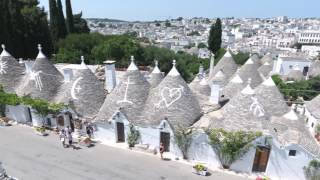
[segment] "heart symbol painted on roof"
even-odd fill
[[[160,105],[162,101],[168,109],[169,106],[170,108],[170,106],[181,98],[183,90],[183,87],[177,88],[172,88],[164,87],[161,91],[161,95],[162,99],[159,104]]]

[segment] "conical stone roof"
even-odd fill
[[[310,101],[306,103],[306,107],[309,112],[315,117],[318,119],[320,119],[320,95],[317,96],[313,99]]]
[[[150,78],[149,82],[151,86],[151,88],[152,88],[156,87],[163,79],[164,78],[163,75],[160,70],[158,66],[158,61],[155,61],[155,66],[150,76]]]
[[[109,94],[107,96],[104,103],[101,108],[96,118],[97,121],[106,121],[110,119],[113,114],[121,108],[121,112],[123,112],[128,118],[128,120],[135,124],[136,124],[141,115],[144,106],[148,96],[150,88],[150,85],[144,77],[140,72],[134,62],[134,60],[132,57],[131,63],[126,72],[124,76],[124,81],[117,85],[113,91]]]
[[[229,99],[236,95],[237,94],[244,88],[247,83],[243,81],[239,75],[237,74],[235,74],[235,75],[228,84],[224,87],[222,91],[222,95],[226,96],[224,97],[228,99]]]
[[[272,65],[273,65],[273,61],[272,54],[271,53],[267,53],[266,55],[262,57],[261,62],[263,64],[265,64],[267,62]]]
[[[2,45],[2,52],[0,55],[0,85],[2,85],[5,91],[8,92],[15,93],[15,90],[22,78],[25,72],[25,69],[21,66],[20,65],[17,60],[10,55],[6,50],[4,45]]]
[[[143,117],[140,123],[148,123],[149,126],[158,127],[161,121],[165,119],[171,124],[173,128],[184,127],[189,127],[200,118],[201,114],[201,110],[198,102],[196,98],[184,80],[180,75],[175,66],[175,61],[173,62],[174,66],[168,74],[160,84],[156,88],[152,89],[149,96],[144,109],[143,113]]]
[[[231,54],[228,50],[224,55],[219,61],[214,68],[213,72],[213,76],[217,74],[220,70],[222,70],[226,77],[226,79],[229,79],[237,70],[238,66],[235,62]]]
[[[315,60],[317,61],[313,62],[310,68],[309,72],[309,76],[312,77],[320,76],[320,60]]]
[[[191,84],[190,82],[189,86],[191,90],[194,94],[198,100],[200,104],[201,108],[202,107],[207,104],[208,104],[209,99],[211,92],[211,88],[207,81],[204,77],[200,80],[199,79],[197,76],[195,79]],[[196,80],[198,81],[195,81]]]
[[[60,87],[59,92],[55,100],[56,102],[69,104],[70,106],[76,113],[79,117],[92,119],[95,115],[96,116],[103,103],[105,98],[104,87],[102,82],[98,80],[91,70],[85,65],[83,57],[82,58],[82,62],[79,68],[72,70],[74,75],[70,82],[66,82]]]
[[[263,65],[258,68],[258,71],[263,79],[265,80],[269,78],[270,74],[273,69],[273,65],[268,62],[265,62]]]
[[[210,81],[211,82],[213,83],[211,84],[220,85],[220,87],[224,87],[227,84],[229,80],[228,78],[223,71],[224,70],[221,70],[217,72]]]
[[[42,52],[41,44],[40,46],[39,44],[39,53],[32,68],[30,73],[26,74],[17,91],[18,95],[29,95],[34,98],[39,98],[47,100],[51,100],[55,97],[60,86],[63,82],[63,76]]]
[[[245,88],[227,103],[222,109],[223,117],[224,117],[222,123],[224,127],[229,130],[261,131],[263,128],[263,124],[266,123],[266,118],[264,115],[263,106],[259,102],[255,96],[255,91],[251,87],[249,83]]]
[[[262,79],[258,71],[258,68],[261,66],[259,65],[261,64],[257,63],[250,58],[249,58],[243,66],[237,72],[237,73],[241,78],[244,82],[247,82],[250,77],[251,79],[251,84],[252,88],[254,88],[261,84],[263,80]]]
[[[285,102],[285,100],[283,96],[276,85],[275,84],[271,77],[269,77],[269,78],[256,88],[254,89],[255,93],[256,96],[263,107],[265,112],[265,116],[271,117],[272,116],[282,116],[289,112],[291,110]]]

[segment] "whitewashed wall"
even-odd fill
[[[313,159],[314,159],[310,154],[303,149],[298,146],[294,145],[288,146],[282,149],[277,146],[273,144],[269,159],[268,166],[267,165],[266,175],[272,179],[287,180],[287,179],[294,180],[301,180],[305,179],[304,173],[303,171],[303,167],[308,165],[309,162]],[[289,150],[297,150],[296,156],[289,156]]]
[[[308,165],[308,164],[314,157],[309,153],[305,150],[299,146],[295,145],[291,145],[284,147],[280,145],[277,141],[273,139],[267,167],[264,174],[268,177],[272,179],[283,180],[301,180],[305,179],[303,169],[303,167]],[[255,145],[242,157],[231,165],[230,169],[235,171],[240,172],[252,173],[252,168],[256,150]],[[257,139],[254,143],[257,145],[264,145],[264,137]],[[297,150],[296,156],[289,156],[289,150]]]
[[[305,115],[308,119],[308,121],[307,126],[309,130],[312,135],[315,135],[315,129],[317,125],[318,124],[319,124],[318,120],[313,116],[312,115],[307,109],[306,107],[305,110]],[[312,126],[313,123],[313,128]]]
[[[117,138],[116,123],[119,122],[124,123],[125,141],[125,142],[127,141],[126,138],[129,131],[129,122],[126,118],[121,112],[119,116],[120,117],[113,116],[112,120],[109,122],[100,122],[96,123],[97,129],[94,133],[94,138],[104,144],[115,143],[117,142]]]
[[[211,167],[217,168],[222,166],[218,157],[214,151],[212,147],[209,143],[209,139],[207,134],[198,132],[200,133],[198,133],[194,134],[192,142],[189,149],[188,156],[189,160],[191,160],[195,162],[201,162],[205,163]]]
[[[31,120],[32,122],[30,115],[28,108],[28,107],[21,105],[17,105],[19,106],[6,106],[6,110],[5,113],[6,117],[7,117],[19,123],[24,123],[22,124],[31,123]]]

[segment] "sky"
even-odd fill
[[[240,18],[245,17],[257,17],[261,18],[266,17],[286,16],[298,18],[309,17],[320,17],[320,0],[72,0],[72,4],[74,13],[83,12],[83,17],[88,18],[101,18],[118,19],[132,21],[138,20],[143,21],[163,20],[180,17],[190,18],[195,17],[205,17],[209,18],[222,17],[236,17]],[[48,0],[40,0],[40,6],[44,6],[47,11],[48,9]],[[61,1],[64,5],[64,0]]]

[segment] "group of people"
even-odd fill
[[[64,148],[70,147],[74,147],[73,144],[72,130],[71,130],[69,126],[68,125],[65,129],[61,129],[59,134],[60,138],[60,142],[61,141]],[[66,145],[66,140],[69,143],[67,144]]]

